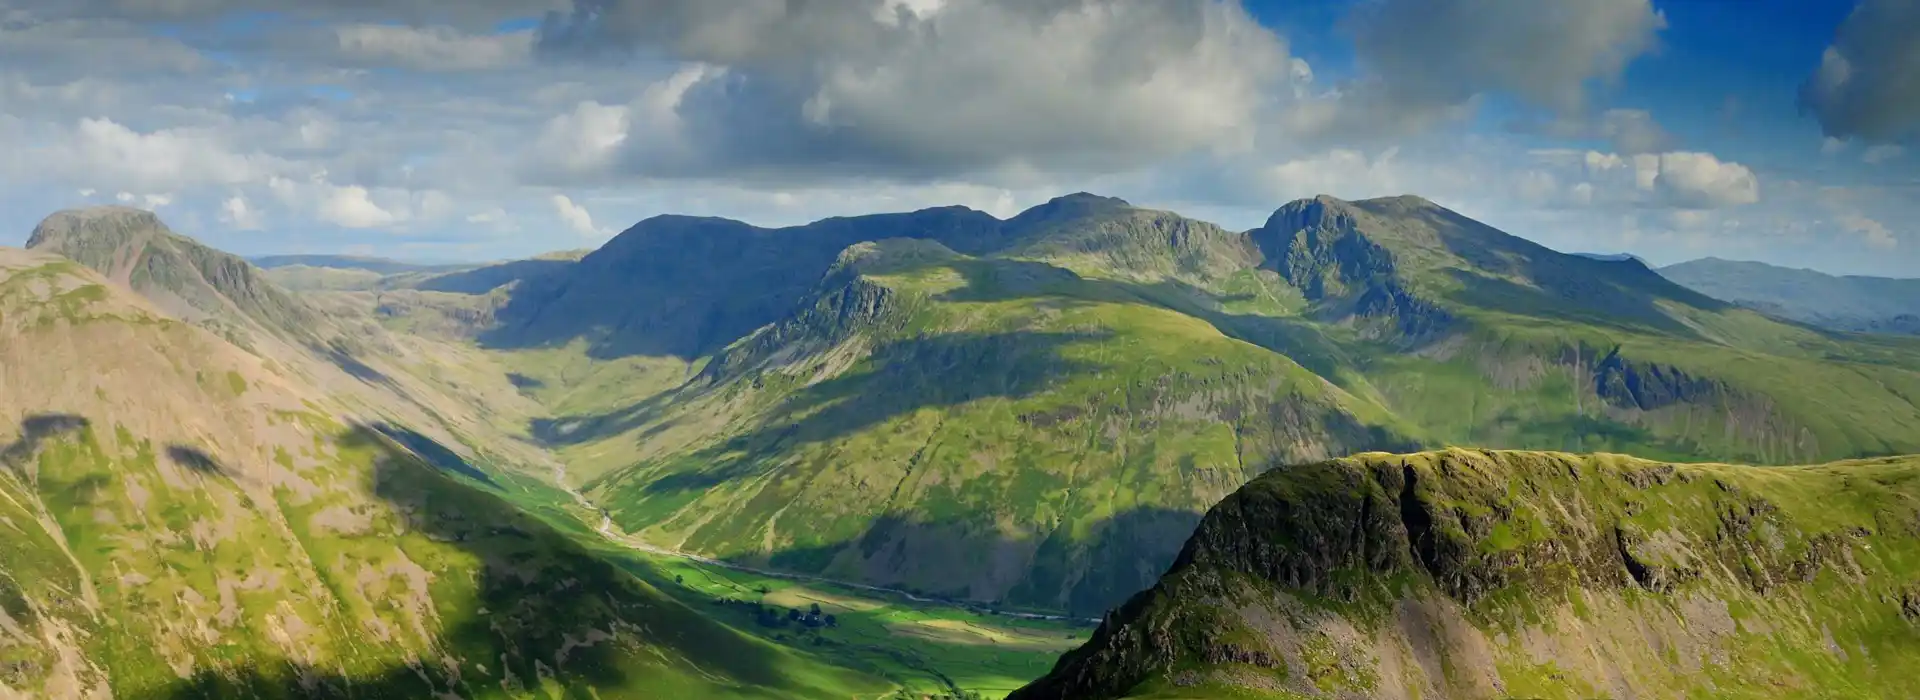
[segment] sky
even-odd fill
[[[596,246],[641,219],[664,213],[722,216],[775,227],[837,216],[960,204],[1005,217],[1066,192],[1089,191],[1246,230],[1290,200],[1324,194],[1350,199],[1413,193],[1564,252],[1633,252],[1659,265],[1712,255],[1850,274],[1920,277],[1920,0],[653,0],[0,0],[0,232],[0,243],[19,244],[44,215],[67,207],[120,203],[156,210],[177,230],[238,254],[354,253],[427,261],[485,260]]]

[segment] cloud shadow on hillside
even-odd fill
[[[800,389],[772,410],[751,434],[732,440],[720,449],[772,449],[795,442],[819,442],[843,436],[920,409],[956,405],[987,398],[1019,399],[1046,391],[1063,378],[1098,366],[1061,356],[1062,348],[1076,343],[1100,341],[1105,334],[1015,331],[1006,333],[954,333],[912,338],[885,344],[849,372]],[[550,445],[577,444],[622,434],[662,417],[661,411],[678,398],[678,391],[695,391],[700,387],[685,387],[681,390],[664,392],[615,411],[602,414],[535,420],[530,427],[535,436]]]
[[[1347,351],[1308,322],[1301,319],[1225,312],[1218,305],[1236,300],[1231,297],[1221,297],[1189,283],[1176,280],[1141,283],[1081,277],[1071,271],[1042,262],[995,259],[942,264],[960,273],[967,282],[965,287],[942,294],[938,299],[950,302],[996,302],[1059,296],[1083,302],[1130,303],[1161,308],[1206,321],[1223,335],[1273,351],[1288,358],[1334,384],[1345,386],[1350,380],[1340,369],[1355,366]]]
[[[0,449],[0,465],[18,466],[33,458],[44,442],[87,430],[91,425],[90,420],[82,416],[71,414],[46,413],[28,415],[19,425],[19,436],[15,441]]]
[[[1154,507],[1130,508],[1084,527],[1090,542],[1074,542],[1069,522],[1030,538],[1012,538],[989,526],[972,526],[958,522],[932,522],[897,513],[880,516],[853,539],[823,544],[784,548],[768,553],[718,557],[720,561],[777,576],[802,580],[817,576],[852,581],[863,579],[857,573],[833,568],[836,563],[862,571],[890,572],[865,578],[863,585],[903,592],[928,601],[965,608],[1020,611],[1095,619],[1133,594],[1152,585],[1166,571],[1199,522],[1203,512]],[[1029,573],[1002,596],[972,589],[973,578],[985,557],[1018,551]],[[948,574],[913,579],[890,574],[906,570],[906,558],[916,557],[922,564],[937,557],[949,562]]]
[[[223,475],[228,473],[224,466],[214,457],[200,448],[181,444],[175,444],[166,446],[165,453],[171,462],[192,472],[208,475]]]
[[[378,457],[371,478],[373,494],[387,503],[409,531],[435,542],[452,544],[481,564],[473,579],[477,599],[463,608],[473,614],[465,619],[443,619],[438,637],[444,654],[464,661],[461,677],[447,675],[437,663],[409,665],[396,659],[392,668],[372,674],[344,676],[331,669],[296,665],[285,661],[232,668],[199,668],[193,676],[156,688],[119,690],[161,700],[246,697],[323,698],[412,698],[455,694],[470,698],[496,689],[503,670],[533,688],[544,674],[558,681],[568,697],[585,697],[612,689],[646,696],[654,681],[631,670],[654,662],[652,648],[697,661],[704,669],[757,690],[766,698],[786,697],[793,680],[774,668],[768,649],[705,619],[696,611],[671,602],[620,567],[589,552],[551,526],[494,495],[461,482],[448,472],[478,471],[471,465],[452,470],[409,451],[409,446],[452,455],[444,446],[428,446],[417,436],[405,447],[389,434],[397,432],[361,425],[336,438],[342,448],[370,450]],[[611,628],[614,638],[583,644],[605,633]],[[479,674],[473,664],[484,664],[489,673]]]
[[[437,275],[415,284],[413,288],[426,291],[479,295],[483,295],[499,287],[551,275],[562,274],[574,265],[575,261],[560,259],[536,259],[518,260]]]

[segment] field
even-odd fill
[[[657,578],[656,586],[732,626],[798,649],[808,650],[829,662],[880,676],[918,694],[974,692],[997,699],[1049,671],[1060,654],[1086,641],[1092,623],[1020,619],[952,606],[914,602],[822,583],[796,581],[735,570],[669,556],[635,553],[629,568],[644,577]],[[808,626],[806,618],[817,605],[822,619],[831,614],[833,625]],[[789,620],[790,610],[801,614],[801,621]]]
[[[782,574],[761,573],[636,548],[584,526],[589,514],[563,492],[534,479],[507,477],[499,494],[525,511],[533,513],[601,557],[616,564],[674,598],[728,626],[784,646],[829,665],[864,673],[895,684],[911,698],[1001,697],[1049,671],[1061,654],[1087,641],[1096,621],[1042,619],[948,603],[910,599],[905,595]],[[810,625],[807,618],[817,604],[820,612]]]

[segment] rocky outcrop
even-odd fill
[[[1697,403],[1711,401],[1726,394],[1727,390],[1719,382],[1689,375],[1686,371],[1669,365],[1627,360],[1616,348],[1593,366],[1593,384],[1596,395],[1615,406],[1649,411],[1681,403]]]
[[[1912,534],[1876,531],[1892,507],[1905,519],[1920,516],[1910,478],[1920,474],[1920,458],[1797,468],[1787,477],[1754,468],[1670,465],[1615,456],[1454,450],[1416,455],[1369,455],[1279,470],[1245,486],[1209,512],[1166,577],[1109,616],[1087,645],[1063,657],[1053,672],[1010,698],[1118,698],[1161,687],[1200,686],[1281,690],[1313,697],[1435,697],[1557,696],[1543,688],[1606,688],[1613,697],[1675,697],[1706,688],[1824,687],[1821,679],[1844,665],[1775,657],[1778,649],[1801,647],[1806,654],[1870,654],[1879,667],[1894,668],[1920,657],[1920,633],[1886,634],[1885,619],[1916,619],[1913,586],[1892,563],[1920,548]],[[1341,661],[1362,671],[1345,684],[1316,681],[1310,658],[1319,635],[1361,640]],[[1846,483],[1870,506],[1796,501]],[[1737,676],[1708,675],[1712,659],[1749,658]],[[1847,673],[1852,687],[1894,687],[1899,678]],[[1665,656],[1645,650],[1648,638],[1670,649]]]
[[[1360,228],[1360,214],[1347,203],[1325,196],[1293,202],[1276,211],[1263,227],[1250,234],[1266,259],[1264,266],[1278,272],[1309,300],[1321,306],[1324,315],[1355,319],[1410,339],[1433,338],[1448,328],[1453,319],[1442,307],[1409,291],[1400,275],[1393,253],[1367,236]]]

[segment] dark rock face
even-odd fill
[[[1391,276],[1395,270],[1392,254],[1357,231],[1355,217],[1337,203],[1316,199],[1291,203],[1274,213],[1256,236],[1269,260],[1269,265],[1312,300],[1318,301],[1341,293],[1339,289],[1329,290],[1329,281],[1345,287]]]
[[[151,211],[112,206],[58,212],[46,218],[33,232],[27,247],[63,255],[108,277],[125,279],[135,290],[185,316],[229,322],[237,321],[236,313],[281,336],[311,342],[319,317],[313,310],[264,278],[253,264],[173,232]]]
[[[815,297],[812,304],[801,308],[788,317],[761,330],[740,343],[721,351],[702,373],[704,379],[715,381],[733,376],[763,363],[783,350],[791,353],[797,347],[821,349],[846,339],[861,328],[875,328],[893,306],[894,291],[864,278],[849,275],[842,279],[829,280],[829,284],[840,282],[837,289],[831,288]]]
[[[1380,323],[1408,338],[1431,337],[1446,329],[1452,319],[1439,306],[1408,291],[1399,280],[1393,254],[1358,230],[1358,219],[1347,204],[1327,197],[1290,203],[1275,212],[1263,227],[1253,232],[1254,241],[1267,260],[1266,266],[1278,272],[1309,300],[1359,319]]]
[[[1665,595],[1714,582],[1765,595],[1783,586],[1809,584],[1825,571],[1853,582],[1870,581],[1853,548],[1874,535],[1865,525],[1808,533],[1770,500],[1712,472],[1660,463],[1596,461],[1563,454],[1452,450],[1424,455],[1372,455],[1277,470],[1250,483],[1209,512],[1166,577],[1107,617],[1087,645],[1064,656],[1051,674],[1010,696],[1010,700],[1120,698],[1148,679],[1179,681],[1178,669],[1224,664],[1265,666],[1277,656],[1231,612],[1243,597],[1282,593],[1329,602],[1337,610],[1382,610],[1398,601],[1439,593],[1468,611],[1497,594],[1544,600],[1563,600],[1573,588],[1602,592],[1632,588]],[[1920,583],[1879,593],[1891,613],[1920,621]],[[1648,519],[1635,517],[1647,509],[1695,497],[1713,505]]]
[[[1595,365],[1593,378],[1596,394],[1615,406],[1651,410],[1681,403],[1695,403],[1709,400],[1724,393],[1723,387],[1714,381],[1690,376],[1677,368],[1660,364],[1630,361],[1622,357],[1617,348]]]

